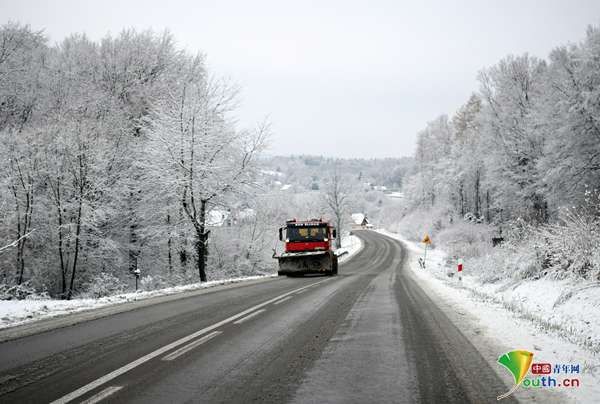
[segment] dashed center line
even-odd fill
[[[201,338],[182,347],[167,355],[162,358],[163,361],[170,361],[175,359],[183,355],[193,349],[201,345],[222,333],[221,331],[215,331]]]
[[[261,313],[266,311],[266,309],[260,309],[238,320],[233,322],[233,324],[240,324],[256,316]]]
[[[105,375],[100,377],[52,402],[51,404],[64,404],[70,402],[95,389],[153,359],[181,345],[193,340],[198,337],[214,330],[237,319],[241,319],[249,313],[254,313],[246,317],[244,321],[265,310],[254,311],[259,309],[293,294],[298,291],[313,286],[317,285],[332,279],[332,277],[288,292],[268,300],[209,326],[177,340],[143,356]],[[110,393],[113,394],[116,390]]]
[[[81,402],[81,404],[94,404],[99,402],[110,396],[123,388],[122,386],[109,386],[103,390],[84,401]]]
[[[288,300],[292,299],[293,296],[288,296],[284,298],[277,301],[272,304],[274,305],[278,305]]]

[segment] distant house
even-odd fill
[[[210,227],[220,227],[224,225],[231,225],[229,219],[232,213],[226,210],[216,209],[212,209],[207,212],[206,225]]]
[[[365,213],[354,213],[351,215],[352,221],[352,229],[357,230],[355,229],[359,229],[366,228],[364,227],[368,224],[368,220]]]
[[[252,220],[256,216],[256,212],[254,209],[246,207],[241,209],[212,209],[207,213],[206,224],[209,227],[235,226],[243,222]]]
[[[353,224],[360,225],[363,221],[365,217],[365,214],[361,213],[353,213],[351,216],[353,223]]]
[[[373,226],[368,220],[367,216],[365,215],[361,223],[361,228],[365,229],[365,228],[369,229],[374,227]]]
[[[284,174],[280,172],[271,170],[261,170],[261,173],[268,176],[281,177],[283,177]]]

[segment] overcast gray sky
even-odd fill
[[[416,132],[440,113],[453,113],[477,87],[476,74],[483,67],[490,66],[506,55],[527,52],[545,58],[554,46],[583,40],[587,24],[600,24],[600,1],[534,1],[530,0],[472,1],[271,1],[136,0],[132,1],[66,1],[0,0],[0,23],[11,20],[29,24],[35,29],[43,28],[53,43],[74,32],[84,32],[93,39],[99,39],[109,32],[115,34],[126,28],[171,30],[181,46],[193,52],[202,51],[207,55],[210,68],[217,75],[229,77],[242,87],[242,105],[238,114],[241,125],[250,126],[268,115],[273,125],[272,154],[321,154],[344,157],[392,157],[412,155]]]

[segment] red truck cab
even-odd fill
[[[307,221],[299,221],[293,219],[287,221],[285,228],[280,228],[280,238],[283,242],[283,230],[285,230],[285,252],[325,251],[331,250],[332,244],[332,239],[336,237],[335,229],[327,222],[320,219],[314,219]]]

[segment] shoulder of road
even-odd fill
[[[277,277],[268,275],[260,279],[238,280],[234,282],[208,287],[200,287],[196,289],[180,291],[162,295],[141,297],[131,301],[109,303],[100,307],[91,307],[65,313],[58,314],[13,325],[0,329],[0,343],[44,332],[66,327],[93,320],[146,307],[217,292],[225,290],[246,287],[260,283],[275,281]],[[362,250],[363,245],[359,238],[352,234],[350,246],[343,249],[344,253],[340,258],[340,264],[346,262]]]
[[[115,303],[100,307],[94,307],[80,311],[67,313],[58,315],[8,327],[0,330],[0,343],[56,329],[67,327],[81,323],[125,312],[182,299],[191,298],[201,295],[215,293],[224,290],[246,287],[260,283],[276,281],[277,277],[267,276],[260,279],[254,279],[210,287],[178,292],[172,294],[149,297],[133,301]]]

